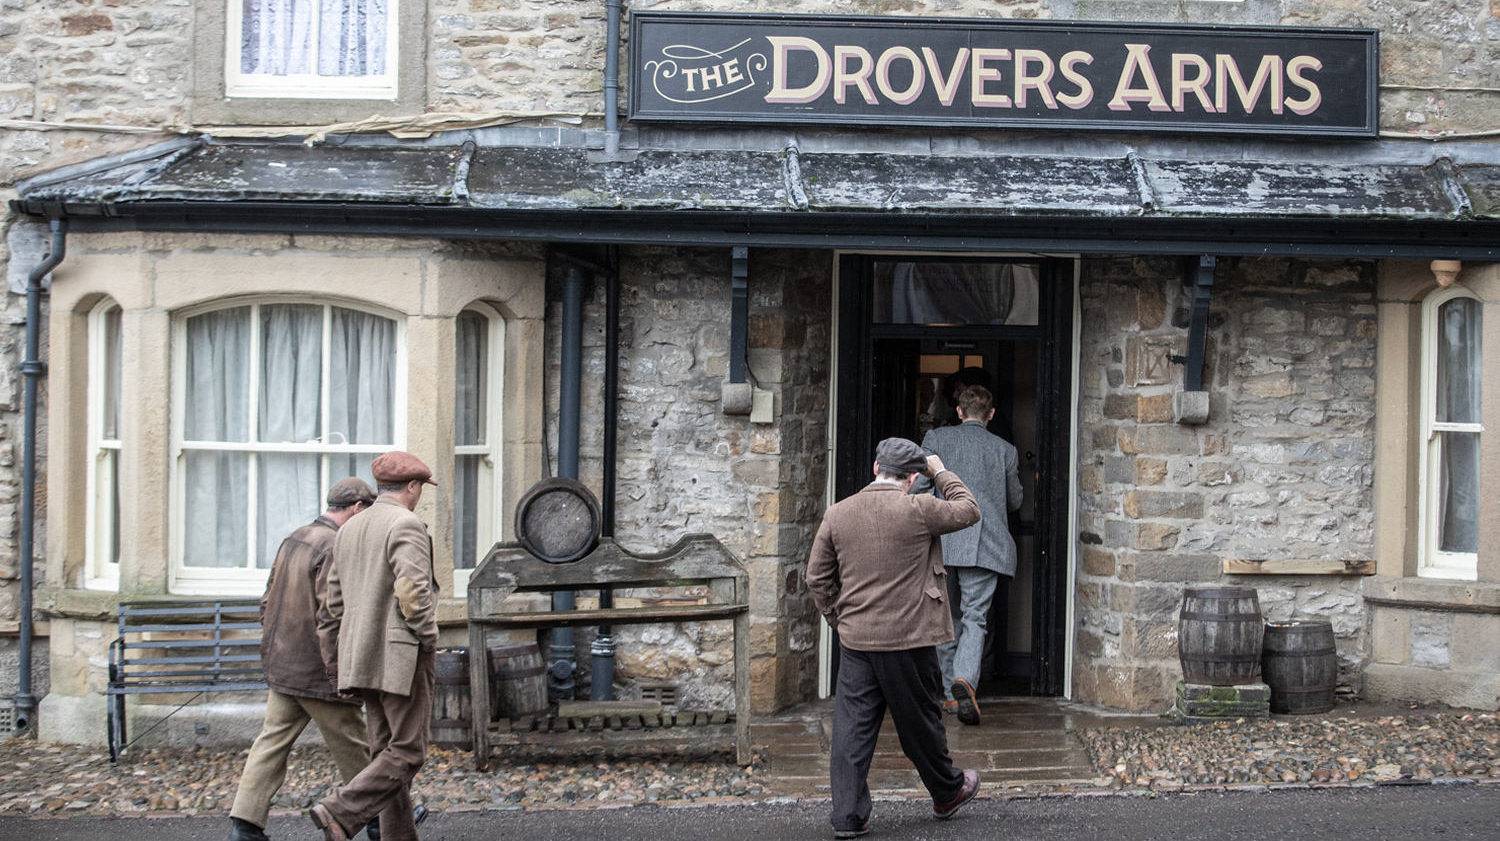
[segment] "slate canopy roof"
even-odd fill
[[[584,146],[385,142],[356,138],[334,143],[217,140],[201,136],[47,174],[18,185],[17,210],[39,216],[64,214],[88,225],[172,229],[332,231],[591,241],[959,249],[1009,247],[1050,250],[1253,253],[1500,258],[1500,143],[1441,144],[1379,141],[1347,156],[1337,147],[1295,144],[1254,148],[1224,145],[1220,157],[1184,145],[1132,146],[1094,140],[947,148],[928,154],[886,150],[852,151],[789,142],[777,148],[644,147],[609,161]]]

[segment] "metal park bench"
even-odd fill
[[[260,654],[259,600],[216,600],[120,604],[118,616],[118,638],[110,644],[107,697],[107,735],[111,762],[116,762],[127,744],[125,699],[127,695],[192,694],[189,698],[145,732],[149,732],[204,693],[265,690]]]

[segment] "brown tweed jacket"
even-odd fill
[[[805,575],[817,607],[838,632],[840,645],[860,651],[894,651],[937,645],[953,638],[940,536],[976,524],[981,514],[975,498],[954,472],[945,470],[933,479],[944,497],[905,494],[898,486],[876,482],[828,509],[816,536]]]

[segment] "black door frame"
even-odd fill
[[[944,261],[1023,260],[1041,262],[1041,295],[1038,327],[936,327],[872,325],[872,282],[874,261],[897,256],[874,253],[841,253],[838,258],[837,392],[835,410],[838,417],[834,481],[834,500],[843,498],[867,485],[874,446],[871,405],[874,338],[890,336],[961,338],[1039,338],[1043,362],[1038,384],[1039,476],[1036,515],[1038,527],[1034,584],[1042,597],[1034,599],[1033,632],[1036,668],[1031,680],[1032,695],[1061,696],[1065,687],[1068,638],[1066,619],[1068,596],[1072,583],[1069,573],[1070,520],[1069,511],[1073,469],[1072,390],[1075,266],[1073,258],[913,256],[901,259]]]

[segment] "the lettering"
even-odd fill
[[[971,53],[971,103],[976,107],[991,107],[1008,108],[1012,106],[1012,101],[1009,95],[989,93],[985,89],[988,82],[1001,80],[1002,75],[999,69],[988,66],[988,62],[1009,59],[1011,54],[1009,49],[987,48],[974,48]]]
[[[1149,57],[1151,46],[1143,44],[1126,44],[1127,58],[1116,87],[1115,94],[1106,107],[1116,111],[1131,111],[1133,102],[1145,102],[1151,111],[1167,111],[1171,110],[1165,98]],[[1132,84],[1139,75],[1141,87],[1137,87]]]
[[[772,87],[765,97],[766,102],[776,104],[806,104],[816,101],[826,92],[831,81],[831,64],[828,53],[812,38],[800,36],[766,36],[772,47]],[[788,70],[791,54],[795,52],[811,53],[816,62],[816,71],[812,82],[797,88],[791,88],[788,84]]]

